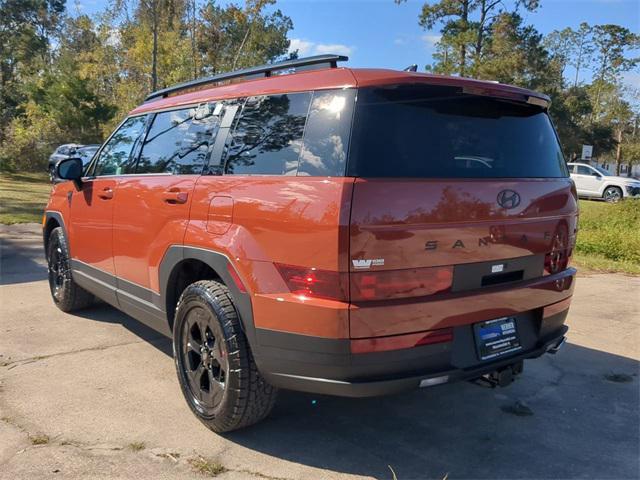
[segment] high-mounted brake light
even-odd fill
[[[451,288],[453,275],[453,267],[447,266],[384,271],[352,272],[350,277],[351,293],[351,300],[355,302],[360,301],[383,300],[425,296],[447,291]]]
[[[315,268],[276,264],[277,269],[292,293],[308,297],[323,298],[341,301],[347,301],[348,296],[347,293],[348,286],[347,282],[348,274],[332,271],[322,270]]]

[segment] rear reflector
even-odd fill
[[[246,293],[247,291],[239,276],[232,265],[230,263],[227,265],[227,269],[235,284],[238,289],[241,293]]]
[[[355,302],[360,301],[383,300],[425,296],[450,290],[453,276],[453,266],[434,267],[384,271],[352,272],[350,276],[351,282],[351,300]]]
[[[401,335],[360,339],[352,339],[350,343],[351,352],[355,354],[364,353],[379,352],[411,348],[424,345],[440,343],[447,343],[453,341],[453,330],[449,328]]]
[[[310,297],[331,299],[341,301],[347,301],[348,296],[347,293],[348,284],[347,283],[348,273],[343,273],[312,268],[279,264],[275,264],[277,269],[292,293]]]

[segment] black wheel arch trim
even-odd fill
[[[229,268],[233,268],[237,272],[231,260],[224,254],[216,251],[203,248],[184,245],[172,245],[167,250],[160,264],[159,269],[160,301],[165,311],[167,310],[170,288],[170,279],[177,266],[185,260],[198,260],[209,266],[220,278],[229,290],[240,319],[242,328],[254,353],[257,346],[251,299],[249,294],[240,290],[229,272]],[[166,312],[168,327],[174,312]]]
[[[67,240],[69,239],[64,219],[61,213],[57,211],[44,211],[45,219],[43,223],[43,244],[45,252],[45,258],[47,255],[47,250],[50,232],[53,229],[49,227],[54,220],[63,231],[64,235]]]

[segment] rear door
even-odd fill
[[[210,149],[212,136],[219,123],[212,104],[204,104],[197,107],[184,108],[155,114],[150,118],[148,130],[140,149],[138,159],[130,174],[122,178],[118,186],[114,215],[114,259],[119,288],[118,295],[121,303],[135,303],[138,307],[140,300],[153,304],[160,309],[159,300],[158,267],[168,247],[182,244],[189,217],[193,188],[207,161]]]
[[[554,131],[546,112],[540,107],[502,99],[467,95],[455,88],[411,85],[359,90],[348,170],[350,175],[357,177],[354,189],[350,236],[351,297],[353,302],[421,297],[443,292],[454,292],[505,284],[538,277],[544,275],[545,257],[558,241],[565,249],[572,242],[575,232],[576,201],[563,157]]]

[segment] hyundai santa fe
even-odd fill
[[[120,123],[84,171],[80,159],[62,160],[57,166],[58,177],[42,222],[52,299],[62,311],[71,312],[101,299],[171,338],[178,379],[188,406],[202,422],[217,433],[245,427],[268,416],[279,388],[354,397],[382,395],[461,380],[476,380],[503,387],[522,371],[524,361],[559,349],[566,337],[565,322],[575,283],[575,270],[568,266],[576,240],[577,196],[548,113],[549,97],[516,87],[474,80],[402,71],[337,67],[346,57],[325,55],[252,68],[189,82],[152,93]]]

